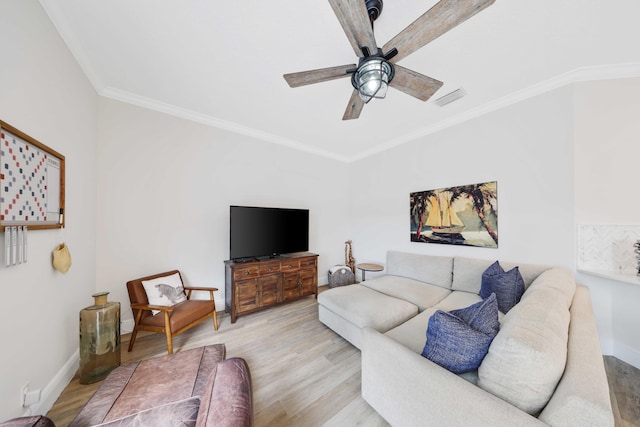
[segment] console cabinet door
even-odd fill
[[[299,297],[301,294],[299,279],[299,271],[292,271],[294,272],[283,273],[283,301]]]
[[[258,279],[260,290],[260,307],[270,306],[275,304],[280,301],[278,301],[278,290],[280,279],[280,274],[272,274],[261,277]]]
[[[301,294],[306,296],[307,295],[314,295],[317,291],[317,274],[315,269],[301,269],[300,272]]]
[[[299,278],[301,286],[301,295],[305,296],[310,295],[317,294],[317,257],[308,257],[300,259],[300,278]]]
[[[237,313],[241,313],[258,308],[259,304],[258,279],[254,279],[240,280],[235,283],[236,290],[235,297],[235,304]]]

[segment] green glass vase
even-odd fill
[[[80,355],[79,378],[80,384],[89,384],[102,380],[114,369],[121,364],[120,345],[120,302],[107,302],[108,292],[100,292],[92,295],[95,301],[93,305],[82,309],[79,314],[80,344]]]

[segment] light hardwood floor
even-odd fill
[[[214,343],[225,343],[228,357],[242,357],[248,362],[252,376],[255,422],[256,427],[267,426],[385,426],[389,425],[360,397],[360,351],[318,321],[317,301],[312,297],[237,319],[232,325],[228,315],[219,315],[220,327],[216,333],[211,322],[204,322],[174,339],[174,352]],[[640,371],[613,358],[606,357],[604,362],[608,372],[617,427],[640,426],[639,406],[640,392]],[[68,385],[47,415],[60,427],[67,426],[100,384],[80,385],[76,376]],[[130,335],[122,336],[122,363],[166,354],[166,341],[162,334],[140,333],[132,353],[126,351]]]

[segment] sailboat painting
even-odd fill
[[[498,248],[497,181],[445,188],[410,193],[410,225],[411,241],[415,242],[449,244],[494,248]]]

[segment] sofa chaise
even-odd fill
[[[499,312],[500,327],[477,371],[455,374],[422,356],[429,319],[437,310],[448,311],[469,306],[483,300],[479,295],[483,272],[494,262],[463,257],[431,256],[388,251],[386,274],[354,285],[330,289],[319,294],[319,319],[362,351],[362,394],[365,400],[392,425],[403,426],[427,425],[466,426],[614,426],[607,380],[588,288],[576,285],[571,273],[563,268],[518,264],[526,289],[520,301],[505,314]],[[506,271],[515,268],[516,264],[500,263]]]

